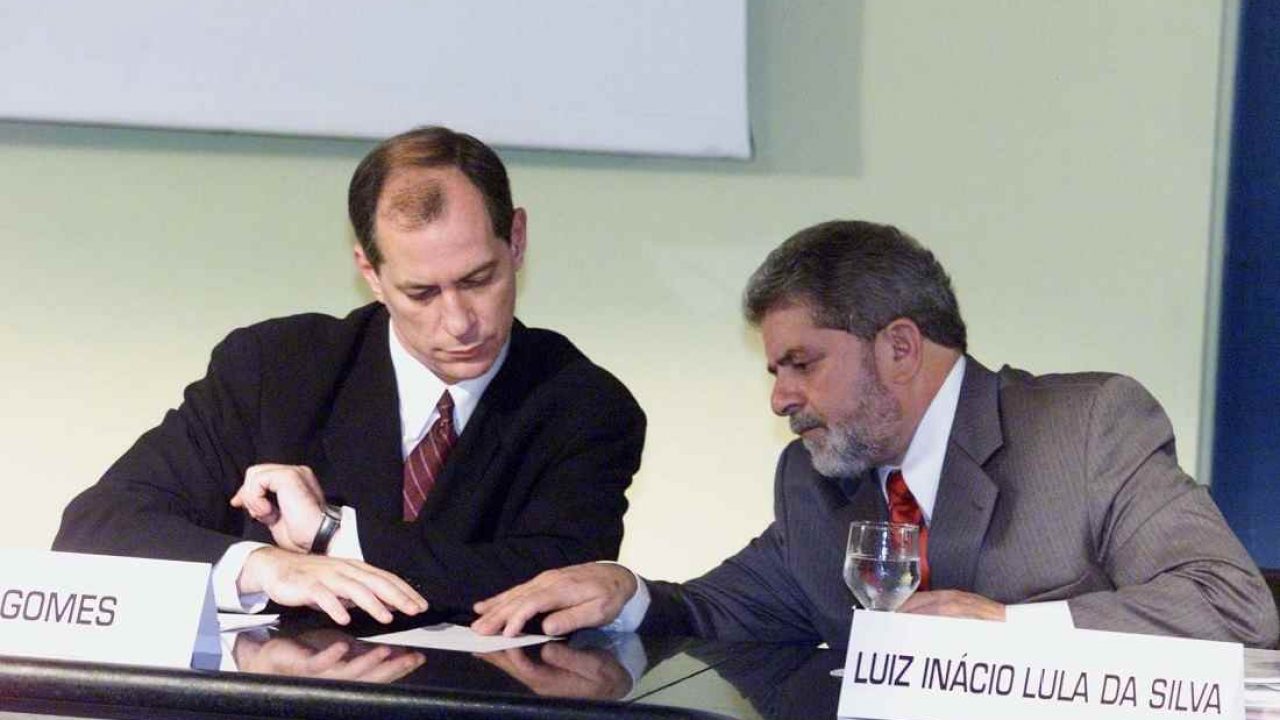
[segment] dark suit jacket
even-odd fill
[[[1007,604],[1066,599],[1076,627],[1240,641],[1254,646],[1274,646],[1278,631],[1275,605],[1253,562],[1226,525],[1206,491],[1177,467],[1172,429],[1160,406],[1138,383],[1126,377],[1094,373],[1038,377],[1006,367],[996,375],[969,358],[944,462],[928,542],[932,589],[965,589]],[[816,474],[804,446],[797,440],[784,451],[777,466],[774,522],[742,551],[702,577],[685,584],[649,583],[654,599],[641,631],[688,633],[732,639],[823,640],[835,646],[847,645],[853,597],[840,579],[848,525],[854,519],[886,519],[887,511],[875,474],[835,481]]]
[[[227,504],[249,466],[267,462],[307,465],[313,469],[330,501],[355,507],[365,560],[406,578],[438,609],[462,608],[555,566],[616,557],[622,535],[626,488],[639,465],[645,429],[644,414],[621,383],[591,362],[561,335],[514,324],[508,358],[485,392],[415,523],[402,522],[402,467],[397,389],[388,348],[388,316],[380,304],[357,309],[344,319],[312,314],[269,321],[233,332],[215,349],[206,377],[187,388],[182,405],[146,434],[94,485],[69,504],[53,547],[62,550],[214,562],[235,542],[245,538],[271,541],[264,528]]]

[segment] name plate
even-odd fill
[[[26,550],[0,550],[0,654],[44,658],[186,668],[194,665],[215,667],[218,650],[218,624],[209,581],[209,564]]]
[[[971,718],[1011,719],[1040,718],[1215,718],[1243,720],[1243,650],[1239,644],[1084,630],[1038,630],[1034,625],[965,620],[858,610],[854,614],[839,703],[838,717],[895,720]]]

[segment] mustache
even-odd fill
[[[789,423],[791,431],[798,435],[811,429],[820,428],[825,427],[825,423],[816,415],[803,413],[797,413],[789,416]]]

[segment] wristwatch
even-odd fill
[[[340,526],[342,515],[341,508],[330,504],[324,504],[322,508],[322,518],[319,526],[310,548],[310,554],[325,554],[332,539]]]

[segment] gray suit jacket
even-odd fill
[[[1226,525],[1206,491],[1178,468],[1171,425],[1156,401],[1132,378],[1098,373],[1036,376],[1006,367],[996,374],[969,358],[943,468],[928,543],[932,588],[969,590],[1003,603],[1067,600],[1076,627],[1239,641],[1253,646],[1274,646],[1279,631],[1275,604],[1254,563]],[[650,582],[653,601],[641,630],[738,639],[847,643],[853,598],[840,578],[848,525],[853,519],[884,519],[888,512],[873,472],[856,479],[831,480],[815,473],[803,444],[796,440],[782,453],[775,476],[775,521],[743,550],[703,576],[684,584]]]

